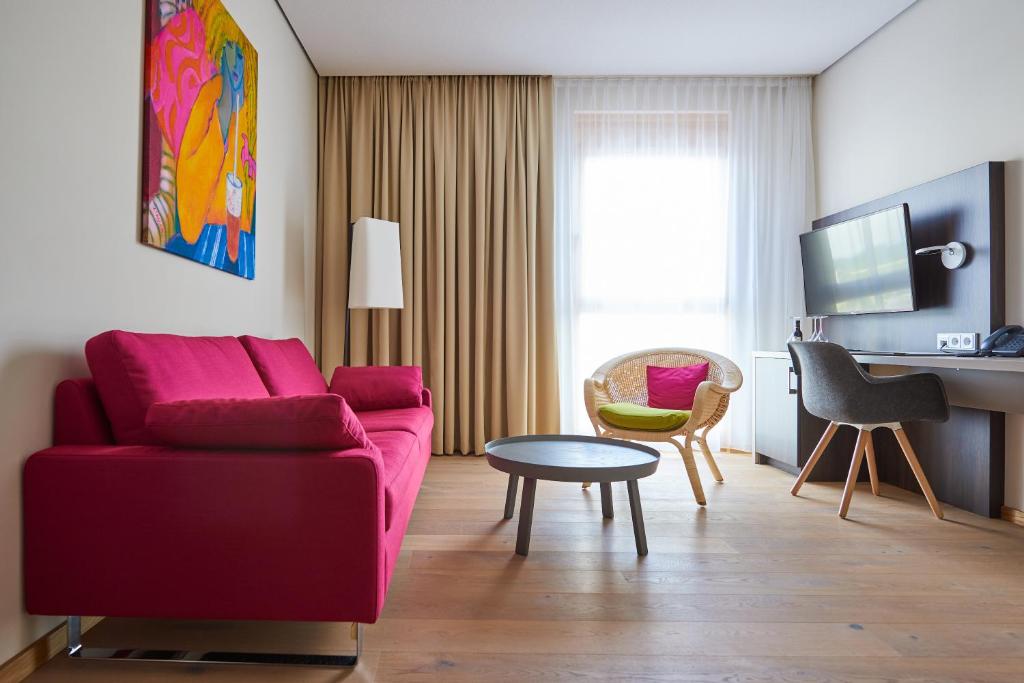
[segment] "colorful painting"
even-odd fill
[[[248,279],[254,278],[256,225],[255,220],[257,73],[257,53],[219,0],[146,0],[145,65],[142,178],[142,239],[144,243]]]

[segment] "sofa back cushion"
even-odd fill
[[[374,449],[360,422],[342,397],[327,393],[302,396],[279,396],[250,399],[202,399],[155,403],[148,410],[146,422],[149,432],[166,444],[185,448],[222,449],[296,449],[341,450],[353,448]]]
[[[109,331],[90,339],[85,346],[86,358],[117,444],[150,444],[159,442],[145,429],[145,418],[150,405],[159,402],[211,398],[256,398],[270,395],[241,343],[235,337],[188,337],[164,334],[145,334],[120,331]]]
[[[285,396],[318,394],[327,392],[327,384],[308,349],[300,339],[295,338],[280,340],[267,339],[251,336],[241,336],[239,340],[247,352],[270,394],[274,396]]]
[[[400,408],[414,408],[422,406],[423,394],[422,371],[419,366],[377,366],[355,367],[340,366],[334,371],[330,384],[330,392],[343,396],[354,411],[369,411]]]

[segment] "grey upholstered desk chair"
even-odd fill
[[[914,420],[943,422],[949,418],[949,406],[941,379],[936,375],[927,373],[890,377],[877,377],[867,374],[844,347],[829,342],[796,342],[788,344],[795,370],[800,377],[803,404],[809,413],[830,422],[790,492],[796,496],[838,428],[844,424],[852,426],[859,430],[854,453],[839,512],[839,517],[846,517],[863,459],[867,458],[872,492],[878,496],[878,477],[871,431],[877,428],[887,428],[892,430],[935,516],[941,520],[943,514],[901,423]]]

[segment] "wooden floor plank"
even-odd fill
[[[546,654],[661,654],[725,656],[768,656],[777,652],[780,641],[785,641],[787,651],[793,656],[819,657],[848,655],[874,657],[895,656],[898,651],[875,635],[872,629],[858,624],[836,623],[666,622],[559,621],[474,619],[470,620],[443,619],[423,620],[394,618],[380,620],[368,637],[367,646],[377,650],[431,651],[445,650],[454,652]]]
[[[945,573],[1010,573],[1024,567],[1024,553],[991,556],[961,555],[909,556],[899,554],[821,555],[814,553],[809,546],[803,554],[785,554],[767,553],[751,554],[731,553],[725,554],[703,553],[690,554],[661,552],[639,559],[634,552],[589,552],[531,551],[529,558],[511,557],[504,551],[418,551],[411,554],[410,570],[513,567],[528,562],[530,567],[571,571],[580,570],[647,571],[651,572],[670,571],[685,573],[760,572],[793,572],[802,571],[827,574],[849,572],[898,572],[910,574]]]
[[[511,552],[515,550],[516,538],[511,535],[410,535],[405,538],[403,546],[411,550],[496,551]],[[533,536],[530,543],[530,551],[558,550],[564,552],[625,552],[636,551],[633,536],[599,534],[588,536],[561,535],[557,536]],[[652,548],[656,547],[666,552],[690,554],[717,554],[737,552],[726,539],[661,537],[656,539],[647,536]]]
[[[593,681],[621,683],[640,681],[655,682],[727,683],[1020,683],[1020,659],[970,658],[915,658],[897,657],[879,658],[833,657],[716,657],[613,655],[537,655],[460,653],[440,651],[434,653],[404,652],[384,652],[378,666],[378,680],[423,683],[442,681],[453,683],[531,683],[548,681],[582,683]]]
[[[481,619],[521,621],[525,620],[647,622],[671,621],[694,622],[769,622],[834,623],[839,621],[899,624],[911,621],[938,624],[990,624],[995,621],[1024,626],[1024,592],[1014,596],[974,593],[938,596],[924,593],[914,595],[887,595],[866,600],[863,594],[833,595],[623,593],[525,592],[519,590],[497,593],[488,587],[469,586],[453,577],[449,587],[430,586],[430,592],[414,590],[393,590],[384,617],[396,616],[405,619],[432,619],[437,617],[439,602],[445,602],[445,618],[471,620]]]
[[[503,593],[560,593],[640,594],[859,596],[925,596],[962,595],[976,599],[992,595],[1001,599],[1024,596],[1024,572],[979,575],[975,574],[925,573],[918,574],[845,572],[826,575],[812,572],[745,572],[689,573],[674,571],[653,572],[560,570],[525,567],[489,569],[416,570],[415,576],[395,578],[389,594],[431,594],[438,590],[504,587]]]
[[[1002,624],[994,623],[973,625],[969,629],[960,624],[950,624],[923,623],[919,624],[879,625],[871,630],[874,635],[888,644],[901,654],[910,657],[967,657],[1024,657],[1024,628],[1019,624]],[[1024,659],[1020,670],[1021,680],[1024,681]]]
[[[860,521],[835,518],[788,523],[786,519],[773,524],[702,519],[681,520],[678,516],[646,514],[647,535],[654,537],[744,539],[789,539],[796,533],[807,539],[833,540],[839,535],[866,541],[891,540],[894,534],[910,534],[917,540],[967,541],[999,543],[1011,549],[1019,548],[1024,538],[1024,534],[1000,534],[994,531],[961,525],[937,525],[930,519],[915,521],[903,519],[890,520],[883,524],[866,524]],[[633,535],[628,509],[613,519],[594,518],[587,510],[580,516],[546,514],[543,519],[534,518],[533,536],[578,536],[599,533],[605,536]],[[481,511],[486,519],[471,521],[421,517],[414,520],[407,532],[412,535],[515,535],[519,518],[495,521],[493,511]]]

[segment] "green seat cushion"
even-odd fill
[[[603,405],[598,410],[599,414],[602,419],[611,425],[625,429],[645,431],[664,431],[676,429],[685,424],[691,415],[691,410],[660,409],[631,403],[622,402]]]

